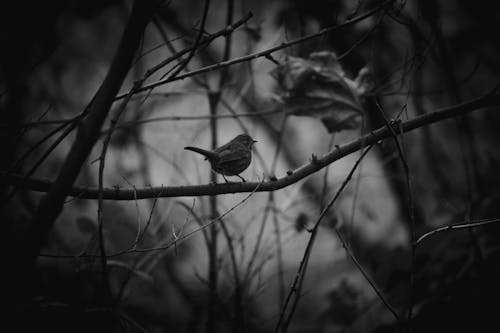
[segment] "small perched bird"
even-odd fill
[[[193,151],[202,155],[208,160],[213,171],[222,175],[225,181],[227,182],[226,176],[237,176],[245,183],[245,179],[239,175],[242,172],[247,169],[251,162],[252,153],[251,150],[252,146],[256,141],[246,134],[240,134],[227,143],[219,147],[212,151],[205,150],[200,148],[188,146],[184,148],[184,149]]]

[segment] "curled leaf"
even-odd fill
[[[320,119],[330,133],[336,132],[347,129],[356,129],[362,124],[363,110],[361,102],[362,95],[370,89],[370,76],[367,67],[360,70],[358,77],[353,80],[347,77],[334,53],[324,51],[311,54],[308,59],[296,57],[287,57],[286,61],[275,69],[273,73],[281,88],[280,102],[284,104],[290,114],[298,116],[307,116]]]

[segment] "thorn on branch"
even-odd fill
[[[399,119],[396,120],[392,119],[391,119],[388,124],[388,126],[390,126],[389,130],[391,130],[391,132],[396,133],[400,132],[401,128],[402,121]]]
[[[498,82],[495,86],[488,94],[489,96],[493,96],[499,94],[500,92],[500,82]]]
[[[103,158],[100,156],[90,162],[90,166],[91,165],[101,160]]]
[[[281,65],[280,64],[271,54],[267,54],[266,56],[265,54],[265,58],[269,60],[275,64],[277,65]]]
[[[230,33],[237,29],[242,23],[247,21],[254,16],[253,15],[253,14],[250,10],[242,19],[230,25],[226,28],[227,33]]]

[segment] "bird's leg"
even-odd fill
[[[228,183],[229,182],[223,174],[221,174],[226,183]]]
[[[238,175],[235,176],[239,177],[242,181],[242,182],[246,182],[246,181],[242,176]]]

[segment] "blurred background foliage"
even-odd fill
[[[272,53],[272,59],[260,58],[170,83],[133,97],[112,138],[106,159],[105,186],[124,188],[204,184],[209,182],[209,165],[199,157],[181,149],[188,145],[210,148],[209,93],[221,92],[217,115],[258,114],[254,116],[218,118],[217,140],[222,144],[241,132],[249,132],[256,140],[253,163],[242,175],[253,182],[281,176],[310,160],[311,154],[320,155],[385,124],[384,118],[404,120],[484,95],[499,81],[500,43],[496,27],[500,14],[494,2],[457,0],[428,2],[395,1],[391,10],[373,15],[353,25]],[[348,247],[388,301],[404,319],[410,300],[414,305],[414,331],[480,331],[496,323],[494,304],[499,295],[499,227],[494,225],[436,234],[417,245],[414,266],[411,270],[411,213],[415,215],[414,233],[418,236],[443,225],[499,217],[499,110],[487,110],[428,126],[404,135],[403,144],[412,186],[410,206],[404,169],[393,140],[385,140],[369,153],[321,227],[310,257],[299,301],[288,331],[299,332],[393,332],[407,329],[408,322],[399,325],[347,254],[335,231],[345,235]],[[217,302],[209,303],[207,232],[203,231],[167,250],[130,253],[108,258],[108,284],[103,283],[97,231],[97,200],[69,198],[40,255],[30,291],[31,306],[25,313],[26,324],[57,331],[204,332],[208,315],[216,315],[216,331],[273,332],[316,219],[351,169],[359,154],[353,154],[300,182],[273,193],[257,193],[218,223]],[[54,180],[74,138],[73,132],[44,158],[60,132],[50,133],[82,112],[100,86],[116,50],[131,7],[130,0],[86,1],[7,1],[0,14],[1,34],[1,170]],[[275,102],[281,88],[272,72],[290,56],[305,58],[316,51],[336,52],[345,75],[353,79],[364,66],[370,69],[373,88],[363,98],[364,125],[331,134],[318,119],[292,115],[283,104]],[[206,36],[225,28],[227,5],[233,3],[233,22],[251,11],[253,18],[231,34],[230,59],[256,52],[345,21],[379,5],[381,1],[298,0],[290,1],[215,1],[211,1],[204,30]],[[139,249],[163,245],[211,220],[208,197],[150,199],[137,201],[105,201],[104,210],[106,253],[117,253],[134,245]],[[170,1],[159,7],[146,31],[135,61],[121,89],[125,93],[151,66],[193,44],[199,31],[203,5],[201,1]],[[2,184],[3,243],[24,246],[22,236],[42,194]],[[192,70],[222,61],[226,39],[220,38],[198,50],[184,71]],[[77,185],[97,187],[98,156],[103,146],[99,141],[80,172]],[[218,196],[218,210],[221,215],[239,203],[247,194]],[[150,77],[146,83],[157,82],[174,64]],[[12,255],[17,248],[9,246],[2,253]],[[409,294],[410,269],[415,282]],[[106,298],[106,289],[111,290],[112,304]],[[196,116],[200,119],[178,119]]]

